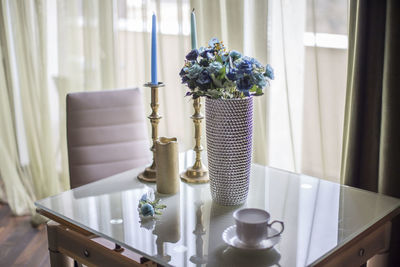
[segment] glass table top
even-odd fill
[[[154,194],[167,206],[162,215],[152,219],[141,220],[137,207],[139,200],[144,193],[156,191],[155,184],[143,183],[136,178],[143,168],[134,169],[36,202],[37,207],[62,218],[78,226],[121,245],[163,265],[182,266],[306,266],[317,262],[322,259],[394,210],[400,207],[400,200],[383,195],[357,189],[308,176],[253,164],[251,173],[249,195],[246,203],[241,206],[228,207],[212,203],[209,184],[196,185],[181,183],[180,192],[171,196]],[[228,246],[222,239],[222,234],[225,229],[234,224],[233,211],[246,207],[251,207],[264,209],[270,212],[272,220],[283,220],[285,227],[281,241],[272,249],[260,252],[239,250]],[[181,153],[180,158],[180,167],[181,171],[192,164],[193,153]]]

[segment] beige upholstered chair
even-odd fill
[[[67,137],[70,180],[71,188],[73,188],[149,163],[151,159],[144,110],[140,89],[125,89],[121,90],[71,93],[67,95],[66,103],[67,109]],[[100,237],[91,237],[91,240],[101,245],[106,249],[119,251],[123,255],[138,262],[142,260],[141,256],[129,250],[125,250],[110,241]],[[58,225],[50,222],[47,226],[47,231],[56,233]],[[62,258],[67,266],[83,266],[66,258]],[[50,260],[53,264],[57,265],[60,258],[50,256]]]
[[[151,158],[147,133],[147,123],[140,89],[125,89],[119,90],[71,93],[67,95],[67,136],[70,179],[71,189],[76,187],[149,163]]]

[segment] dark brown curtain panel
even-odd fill
[[[341,177],[344,184],[377,192],[400,198],[400,0],[349,0],[349,45],[348,74],[342,161]],[[399,222],[393,228],[397,238],[392,239],[393,248],[400,252],[400,239]],[[390,266],[400,266],[398,254],[396,258],[389,258]]]

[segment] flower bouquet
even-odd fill
[[[274,79],[274,73],[272,68],[268,63],[265,67],[259,62],[253,58],[245,56],[234,50],[228,51],[222,42],[213,37],[208,43],[208,47],[201,47],[198,49],[194,49],[187,54],[184,66],[179,73],[182,79],[182,83],[187,85],[190,90],[186,95],[195,98],[202,96],[215,99],[223,99],[242,98],[252,95],[263,95],[263,89],[267,87],[272,79]]]

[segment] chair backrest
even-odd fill
[[[67,109],[67,137],[70,180],[71,188],[73,188],[149,163],[151,156],[147,133],[147,122],[145,117],[141,91],[137,89],[132,89],[71,93],[67,95],[66,103]]]

